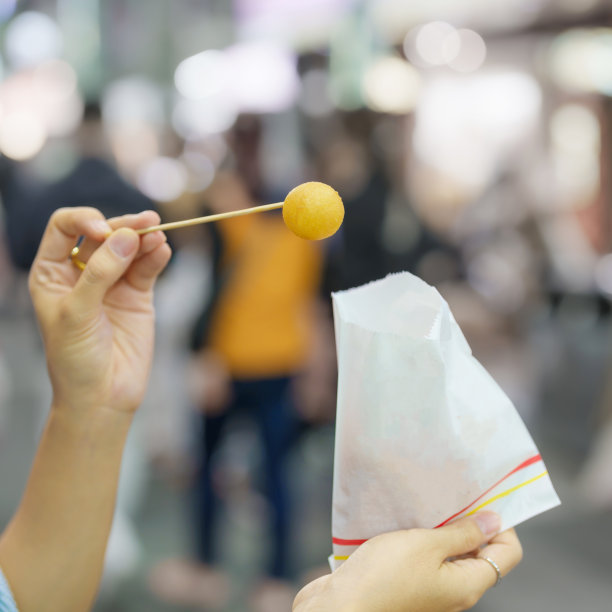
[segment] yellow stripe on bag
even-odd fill
[[[548,474],[548,470],[522,483],[496,495],[478,506],[465,515],[466,516],[472,515],[493,502],[509,495],[521,488],[526,486],[534,482]],[[350,555],[342,556],[334,555],[334,560],[340,561],[344,561],[348,559]]]
[[[499,499],[507,496],[519,489],[532,483],[536,481],[549,473],[545,470],[544,472],[520,484],[494,496],[478,506],[464,516],[469,516],[474,514],[483,508],[495,501]]]

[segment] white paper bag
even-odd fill
[[[399,273],[358,288],[333,294],[334,319],[339,369],[332,518],[333,554],[329,561],[334,570],[364,541],[383,532],[416,527],[433,528],[485,508],[499,513],[505,530],[560,503],[536,446],[508,397],[474,357],[446,302],[435,289],[409,273]]]

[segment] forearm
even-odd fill
[[[12,588],[21,612],[81,612],[90,608],[98,588],[108,536],[112,520],[122,454],[132,415],[105,409],[87,413],[66,410],[61,406],[54,406],[45,428],[22,501],[12,521],[0,540],[0,564]]]

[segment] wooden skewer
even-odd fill
[[[198,224],[216,221],[233,217],[282,208],[284,204],[284,202],[270,204],[264,205],[222,213],[210,215],[174,222],[166,223],[137,230],[137,234],[146,234],[151,232],[160,230],[162,231],[186,227]]]

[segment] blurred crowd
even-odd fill
[[[291,188],[310,179],[330,184],[343,196],[346,217],[339,233],[322,242],[305,242],[290,234],[277,211],[168,232],[174,256],[157,289],[158,343],[148,399],[128,446],[102,595],[112,598],[113,583],[134,572],[144,548],[136,525],[151,474],[182,496],[189,544],[148,569],[150,588],[157,598],[177,606],[227,606],[233,578],[218,525],[228,507],[256,515],[266,534],[248,599],[252,610],[285,610],[303,575],[326,571],[324,549],[303,558],[291,534],[296,522],[296,449],[329,459],[320,484],[329,503],[336,381],[331,294],[406,269],[435,286],[448,301],[474,352],[504,388],[540,441],[562,451],[585,498],[596,507],[612,508],[612,430],[607,339],[612,291],[610,144],[612,129],[612,5],[595,0],[549,1],[503,0],[494,10],[477,0],[412,3],[360,0],[192,2],[1,1],[0,182],[2,237],[0,244],[0,316],[6,322],[30,312],[25,292],[25,277],[50,214],[60,206],[96,206],[108,217],[153,208],[169,221],[282,201]],[[13,349],[0,337],[0,447],[8,434],[14,411],[8,363]]]

